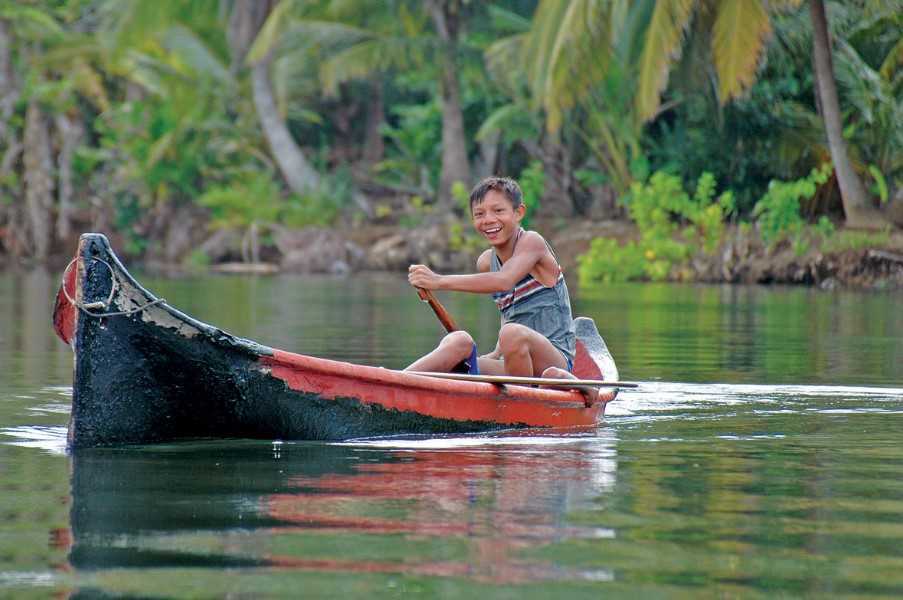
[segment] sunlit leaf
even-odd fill
[[[695,2],[691,0],[657,0],[652,16],[644,37],[644,44],[640,59],[636,100],[638,115],[644,120],[654,117],[660,104],[660,96],[667,84],[670,67],[680,55],[683,36],[689,24]]]
[[[757,69],[764,52],[766,41],[771,31],[770,17],[759,0],[722,0],[719,4],[712,37],[712,53],[719,81],[719,98],[722,103],[738,96],[751,86],[754,81]]]
[[[269,55],[278,43],[283,30],[288,26],[290,17],[294,2],[290,0],[283,0],[273,8],[257,35],[249,50],[245,60],[247,64],[252,65],[259,62]]]
[[[181,25],[175,25],[166,31],[163,37],[163,43],[167,50],[175,53],[198,74],[211,76],[220,82],[232,83],[233,79],[227,67],[195,33]]]

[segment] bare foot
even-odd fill
[[[599,392],[597,388],[590,386],[575,386],[574,389],[580,392],[584,397],[586,407],[590,407],[598,402]],[[569,379],[578,379],[573,374],[563,369],[556,367],[549,367],[542,372],[542,377],[546,378]]]

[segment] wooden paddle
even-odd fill
[[[449,313],[433,294],[431,290],[424,289],[417,287],[417,292],[422,301],[427,302],[434,312],[439,320],[448,333],[460,330],[459,328]]]
[[[635,388],[639,387],[639,383],[596,380],[525,377],[502,375],[476,375],[453,373],[410,371],[406,371],[406,373],[446,379],[479,382],[486,382],[496,384],[537,385],[537,386],[570,389],[580,386],[589,387],[604,387]]]

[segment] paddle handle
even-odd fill
[[[451,316],[441,303],[437,300],[432,291],[417,287],[417,292],[422,301],[427,302],[436,315],[439,320],[448,333],[460,330]]]

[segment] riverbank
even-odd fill
[[[140,253],[130,252],[124,236],[110,235],[114,247],[124,260],[160,272],[212,270],[227,273],[323,273],[341,275],[362,271],[404,272],[411,263],[424,263],[442,273],[471,271],[485,243],[470,232],[469,224],[447,221],[406,227],[395,224],[372,224],[336,229],[310,227],[301,229],[275,228],[259,235],[259,260],[248,263],[248,232],[221,230],[210,233],[187,225],[169,233],[162,243],[149,243]],[[903,289],[903,230],[872,236],[838,229],[829,239],[813,238],[802,244],[786,240],[767,247],[753,229],[732,227],[725,232],[720,247],[711,254],[697,254],[686,263],[671,270],[668,280],[685,282],[806,285],[829,289]],[[638,238],[636,228],[628,221],[577,221],[549,220],[530,223],[550,241],[568,277],[576,283],[579,260],[596,237],[614,238],[621,243]],[[49,262],[50,269],[64,268],[75,245],[74,238],[69,249],[60,248]],[[0,268],[27,269],[33,265],[15,264],[0,255]]]

